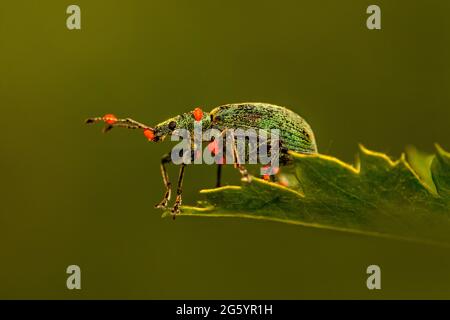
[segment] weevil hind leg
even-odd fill
[[[166,190],[166,191],[162,200],[157,204],[154,206],[157,208],[165,209],[171,197],[171,183],[170,183],[167,171],[166,164],[170,163],[171,161],[171,157],[169,153],[162,157],[160,167],[161,169],[161,173]]]

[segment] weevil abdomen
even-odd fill
[[[212,110],[210,114],[212,122],[211,125],[220,130],[223,130],[231,128],[236,129],[240,128],[245,130],[250,128],[268,130],[277,128],[280,132],[280,144],[283,149],[295,151],[301,153],[317,153],[317,147],[313,131],[307,122],[297,114],[287,108],[275,105],[264,103],[239,103],[237,104],[229,104],[220,106]]]

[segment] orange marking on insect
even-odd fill
[[[203,117],[203,111],[199,108],[198,107],[194,109],[193,112],[194,119],[197,121],[200,121]]]
[[[214,140],[208,144],[208,147],[207,145],[209,151],[214,155],[218,154],[219,150],[219,144],[217,140]]]
[[[117,117],[113,114],[108,114],[104,115],[102,119],[103,119],[103,121],[109,124],[113,124],[117,121]]]
[[[272,174],[274,175],[278,174],[280,169],[278,168],[280,167],[272,167]],[[263,169],[267,171],[268,170],[271,168],[269,165],[265,165],[264,167],[263,165]]]
[[[149,129],[144,129],[143,134],[144,132],[144,134],[147,138],[149,141],[153,141],[155,137],[153,130]]]
[[[195,155],[194,159],[201,159],[202,154],[201,150],[195,150]]]
[[[272,167],[272,170],[271,167],[272,166],[266,165],[262,168],[266,171],[267,171],[271,169],[271,172],[268,173],[263,175],[263,179],[267,181],[271,180],[270,179],[270,174],[275,175],[279,173],[279,167]]]
[[[216,160],[217,165],[218,164],[222,164],[220,165],[225,164],[226,164],[226,160],[224,156],[222,156],[222,157]]]

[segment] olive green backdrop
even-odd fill
[[[103,136],[100,127],[87,127],[82,123],[86,117],[108,113],[131,117],[150,125],[200,105],[206,110],[228,102],[259,101],[288,106],[307,119],[316,134],[320,151],[352,162],[359,142],[397,158],[406,145],[413,144],[431,153],[435,141],[450,149],[450,26],[448,1],[333,1],[202,1],[163,0],[141,1],[75,1],[81,8],[82,30],[69,31],[66,27],[66,8],[72,1],[4,1],[0,5],[0,97],[1,117],[0,142],[0,298],[129,298],[150,299],[173,298],[450,298],[450,249],[353,235],[270,222],[235,219],[199,218],[160,219],[161,212],[152,207],[164,193],[158,165],[161,155],[171,149],[170,143],[150,144],[140,132],[117,130]],[[214,185],[214,168],[207,166],[188,167],[185,183],[185,204],[198,200],[197,190]],[[382,266],[382,291],[367,291],[365,269],[370,263]],[[382,31],[369,31],[365,25],[367,5],[377,3],[382,9]],[[67,291],[65,267],[74,263],[82,268],[82,290]],[[225,180],[236,181],[238,174],[228,167]]]

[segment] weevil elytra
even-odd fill
[[[307,122],[297,114],[284,107],[263,103],[238,103],[219,106],[209,112],[204,112],[199,108],[194,109],[193,111],[181,114],[160,123],[153,128],[129,118],[117,119],[113,114],[108,114],[102,117],[88,118],[85,123],[105,122],[105,132],[115,127],[123,127],[131,129],[141,129],[149,141],[157,142],[162,141],[176,129],[183,129],[193,132],[195,121],[201,121],[203,131],[212,128],[225,132],[230,129],[246,129],[250,128],[264,130],[279,129],[279,165],[285,165],[292,161],[288,151],[311,154],[317,153],[317,148],[313,132]],[[166,190],[162,201],[155,206],[158,208],[166,208],[171,197],[172,188],[166,168],[167,164],[172,162],[170,152],[161,158],[161,173]],[[180,211],[183,178],[186,164],[182,163],[180,169],[174,206],[171,211],[174,215]],[[245,179],[249,180],[250,176],[244,166],[236,160],[232,162]],[[221,186],[221,168],[222,164],[218,164],[216,187]]]

